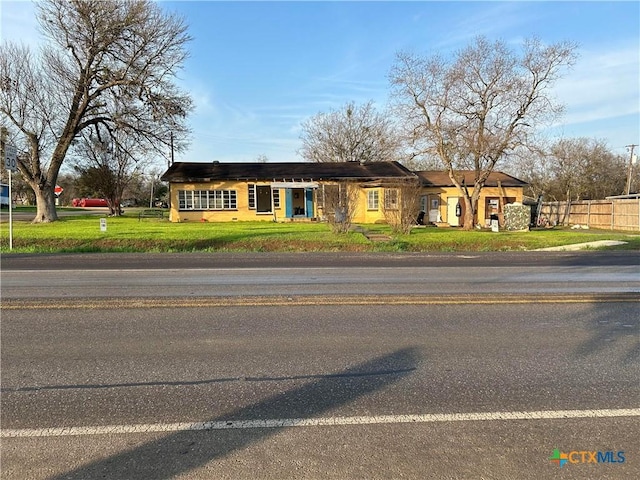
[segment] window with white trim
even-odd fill
[[[256,193],[255,184],[248,184],[248,208],[250,209],[254,209],[256,208],[255,195]]]
[[[248,184],[248,207],[250,210],[254,210],[257,208],[256,201],[256,184]],[[273,200],[273,208],[280,208],[280,189],[271,189]]]
[[[379,208],[379,193],[377,189],[371,189],[373,190],[368,190],[367,195],[367,209],[370,210],[378,210]]]
[[[178,190],[178,202],[179,210],[237,210],[237,190]]]
[[[385,209],[390,210],[397,210],[399,207],[399,190],[395,188],[385,189],[384,193]]]

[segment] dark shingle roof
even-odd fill
[[[397,162],[374,162],[361,164],[356,162],[337,163],[284,162],[266,163],[176,162],[162,175],[161,180],[177,183],[220,181],[232,180],[243,181],[316,181],[354,180],[370,182],[387,179],[412,178],[417,175],[425,187],[443,187],[454,186],[447,172],[439,171],[424,171],[412,172]],[[499,181],[503,187],[524,187],[528,183],[501,172],[492,172],[484,185],[490,187],[497,186]],[[457,172],[460,179],[463,175],[466,185],[470,186],[474,185],[474,171]]]
[[[444,187],[454,186],[447,172],[439,171],[418,171],[414,172],[421,180],[423,186]],[[500,172],[492,172],[487,179],[484,186],[491,187],[497,187],[499,182],[504,187],[525,187],[527,183],[510,175]],[[456,177],[461,179],[464,178],[464,183],[468,186],[474,186],[475,172],[472,171],[456,172]]]
[[[397,162],[376,162],[360,164],[355,162],[341,163],[311,163],[307,162],[257,163],[219,163],[176,162],[162,175],[161,180],[177,183],[230,180],[260,180],[267,181],[278,180],[314,181],[325,180],[354,180],[365,181],[383,178],[412,178],[414,174]]]

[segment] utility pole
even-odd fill
[[[629,195],[630,193],[631,182],[633,162],[633,156],[634,148],[638,146],[637,144],[630,144],[632,145],[627,145],[626,148],[630,149],[630,156],[627,175],[625,191],[624,195]]]

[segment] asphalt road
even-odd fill
[[[298,257],[298,269],[282,257],[209,258],[185,272],[178,262],[192,262],[193,256],[164,264],[156,258],[151,268],[143,268],[144,258],[86,257],[72,270],[67,257],[57,258],[2,258],[2,478],[269,479],[300,478],[372,479],[403,478],[640,478],[640,341],[637,258],[632,254],[610,254],[545,256],[527,266],[521,257],[464,256],[375,257],[382,263],[347,255],[333,263],[323,255]],[[327,273],[341,278],[328,294],[281,295],[285,275],[300,281],[311,274],[305,288],[324,288]],[[77,279],[54,296],[49,284],[66,276]],[[532,289],[509,290],[510,282],[529,278]],[[550,459],[556,448],[570,459],[562,468]],[[417,289],[413,294],[389,295],[397,284]],[[466,277],[468,291],[460,303],[456,284]],[[499,274],[495,260],[511,260],[509,273]],[[139,285],[156,277],[163,293]],[[108,283],[117,280],[122,293],[114,298]],[[260,296],[246,292],[252,282],[261,289]],[[374,279],[385,273],[387,290]]]
[[[371,254],[251,254],[99,255],[64,255],[60,256],[10,255],[2,259],[2,295],[4,299],[23,298],[69,299],[73,298],[188,297],[199,298],[247,296],[278,296],[341,295],[383,297],[388,295],[482,297],[488,301],[497,301],[504,295],[535,294],[541,295],[603,293],[640,293],[640,258],[636,252],[615,252],[571,253],[529,252],[508,254],[468,254],[453,255],[409,254],[405,255]]]
[[[600,251],[544,252],[521,252],[418,253],[279,253],[173,253],[77,254],[11,254],[2,256],[2,270],[65,270],[140,269],[155,270],[217,268],[274,268],[281,267],[302,268],[325,267],[496,267],[504,266],[519,267],[563,267],[634,266],[640,269],[640,253],[632,251]]]

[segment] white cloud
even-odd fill
[[[597,50],[582,51],[579,62],[571,72],[557,83],[554,93],[560,101],[566,105],[566,114],[563,120],[563,124],[571,124],[595,121],[640,113],[640,92],[638,87],[640,79],[640,64],[637,45],[633,40],[630,45],[618,47],[609,47],[603,46]]]
[[[472,2],[459,8],[460,17],[444,24],[447,28],[447,34],[442,36],[432,44],[433,49],[439,51],[458,48],[466,46],[475,38],[479,36],[484,36],[497,39],[508,32],[516,31],[520,28],[535,22],[537,18],[525,2],[510,2],[480,3]]]

